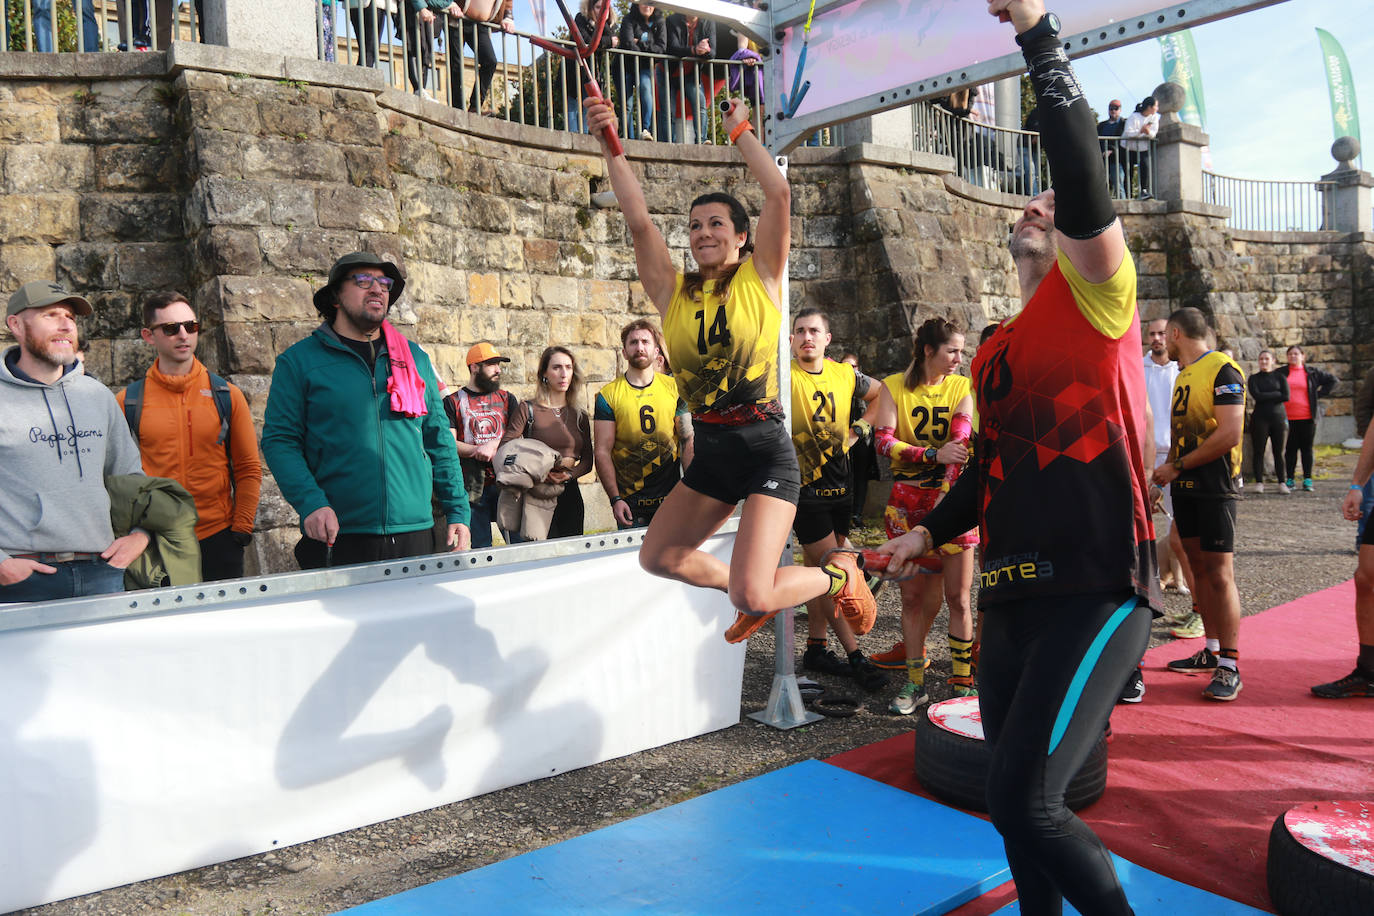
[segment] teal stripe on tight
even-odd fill
[[[1081,660],[1057,715],[1051,736],[1048,753],[1052,755],[1061,741],[1091,673],[1097,664],[1107,643],[1138,603],[1139,599],[1133,596],[1114,612],[1097,635]]]

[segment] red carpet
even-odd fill
[[[1329,701],[1311,696],[1309,685],[1345,676],[1353,667],[1357,649],[1353,611],[1354,583],[1348,582],[1244,619],[1241,632],[1242,694],[1226,705],[1200,699],[1205,676],[1177,675],[1164,670],[1168,661],[1196,652],[1203,640],[1176,641],[1147,652],[1144,663],[1147,696],[1140,706],[1120,705],[1113,716],[1108,789],[1102,800],[1080,814],[1118,855],[1163,875],[1271,911],[1265,884],[1265,863],[1268,832],[1278,814],[1301,802],[1374,797],[1374,700]],[[903,735],[830,758],[829,763],[923,795],[912,770],[912,735]],[[990,912],[976,901],[954,912],[964,916]]]

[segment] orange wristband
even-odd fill
[[[750,122],[744,121],[738,125],[730,132],[729,137],[732,144],[736,143],[741,135],[746,131],[753,132],[754,128]]]

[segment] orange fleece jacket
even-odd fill
[[[233,459],[234,480],[232,488],[224,445],[216,444],[220,428],[220,418],[212,396],[208,370],[196,359],[190,373],[183,376],[168,376],[152,365],[146,375],[138,437],[143,468],[148,475],[171,478],[182,484],[193,496],[199,517],[195,532],[199,540],[227,529],[252,533],[261,490],[262,468],[250,410],[241,389],[230,384],[232,410],[229,441]],[[122,410],[127,392],[123,389],[116,396]]]

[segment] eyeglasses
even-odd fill
[[[175,336],[179,330],[184,329],[187,334],[196,334],[200,329],[200,323],[196,320],[189,320],[187,321],[162,323],[155,326],[156,329],[161,330],[163,334],[169,337]]]
[[[395,281],[389,277],[375,277],[371,275],[363,274],[357,274],[349,277],[348,279],[361,289],[370,289],[374,284],[378,284],[381,289],[390,291]]]

